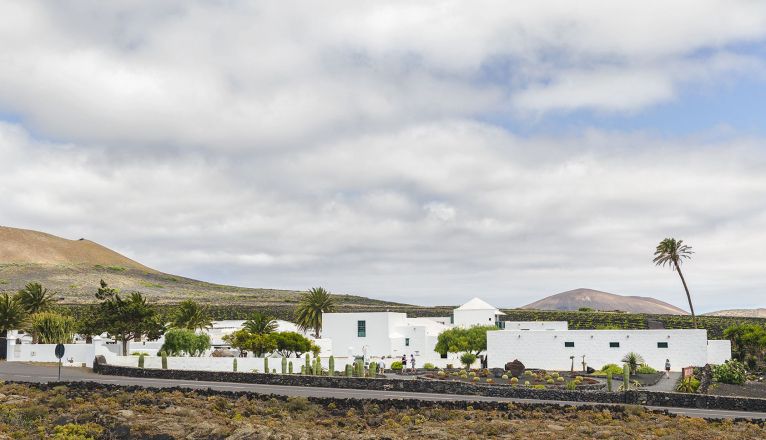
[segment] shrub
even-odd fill
[[[466,368],[470,368],[471,365],[476,361],[477,357],[475,354],[471,353],[464,353],[462,354],[460,359],[462,364],[466,366]]]
[[[524,384],[526,386],[530,386],[530,382],[529,381],[525,381]]]
[[[57,426],[54,429],[54,439],[81,440],[88,440],[100,437],[103,431],[102,427],[94,423],[88,423],[83,425],[71,423]]]
[[[396,361],[392,362],[390,369],[396,371],[400,371],[403,369],[403,365],[401,361]]]
[[[481,379],[479,377],[475,376],[473,378],[472,376],[472,380],[473,382],[477,382]]]
[[[446,373],[443,371],[439,371],[437,374],[438,377],[442,378],[446,377]]]
[[[564,378],[560,376],[555,379],[558,382],[564,382]]]
[[[640,354],[633,352],[629,352],[623,357],[622,361],[628,366],[630,370],[630,374],[636,374],[636,370],[640,365],[644,364],[644,359]]]
[[[518,378],[514,377],[510,379],[510,382],[513,384],[518,384],[519,380]],[[528,382],[527,383],[528,385]]]
[[[431,363],[425,363],[423,366],[424,369],[427,370],[433,370],[437,368]]]
[[[531,387],[534,389],[543,389],[547,388],[543,385],[535,385]]]
[[[746,370],[744,365],[738,361],[733,359],[727,361],[723,364],[717,366],[713,366],[713,379],[717,382],[729,384],[743,384],[746,379]]]
[[[680,381],[676,387],[676,391],[687,393],[696,393],[700,385],[700,381],[692,376],[684,378],[682,381]]]
[[[610,373],[614,376],[615,375],[619,375],[623,373],[623,369],[622,367],[615,364],[605,364],[600,370],[600,371],[606,374]]]
[[[642,365],[638,367],[636,371],[638,375],[639,374],[652,374],[657,373],[657,370],[645,364],[642,364]]]
[[[206,334],[196,334],[193,330],[181,329],[171,329],[164,334],[165,341],[160,350],[165,352],[170,356],[179,356],[183,355],[196,356],[201,356],[210,346],[210,337]]]
[[[507,374],[503,374],[501,377],[502,379],[507,380],[509,379],[509,376]],[[518,383],[518,379],[514,377],[517,381]]]
[[[468,372],[468,376],[472,377],[472,378],[476,376],[476,373],[472,371],[469,374]]]
[[[576,390],[577,384],[575,381],[568,381],[566,385],[566,389],[572,391]]]
[[[549,384],[554,384],[554,379],[550,378],[546,380],[546,383]]]
[[[55,344],[60,343],[65,344],[72,343],[77,324],[74,318],[53,312],[40,312],[32,315],[31,320],[30,329],[33,335],[36,335],[36,342],[43,344]]]

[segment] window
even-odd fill
[[[668,348],[668,343],[666,342],[658,342],[657,345],[658,348]]]
[[[568,342],[564,342],[564,346],[567,347],[574,347],[575,345],[573,341],[566,341]]]
[[[410,345],[410,338],[405,338],[405,346],[409,347]]]
[[[359,320],[357,325],[358,337],[366,337],[366,321],[362,320]]]
[[[451,316],[450,317],[450,324],[454,324],[454,315],[453,315]]]
[[[618,342],[610,342],[609,345],[610,348],[618,348],[620,347],[620,343]]]

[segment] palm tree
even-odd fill
[[[635,375],[637,370],[640,365],[644,363],[644,359],[640,354],[633,352],[629,352],[623,357],[622,362],[628,365],[630,372],[630,374]]]
[[[654,254],[653,262],[657,265],[663,267],[667,265],[672,269],[676,270],[680,277],[687,296],[688,301],[693,322],[693,326],[696,330],[697,326],[696,317],[692,303],[691,296],[680,267],[683,259],[690,259],[693,252],[690,246],[683,244],[683,240],[677,240],[673,238],[666,238],[659,243]]]
[[[182,329],[195,330],[199,329],[202,330],[212,328],[212,323],[207,306],[201,306],[193,300],[185,300],[179,304],[172,318],[171,326],[177,328]]]
[[[243,324],[243,328],[252,334],[264,335],[272,333],[276,331],[278,327],[278,324],[274,317],[256,311],[251,315],[250,319]]]
[[[26,322],[27,314],[24,308],[16,297],[11,297],[8,293],[4,293],[0,298],[0,359],[6,359],[7,355],[7,338],[9,330],[18,329],[24,326]]]
[[[54,303],[54,293],[50,292],[39,283],[33,282],[35,283],[28,283],[25,288],[18,291],[16,298],[28,314],[34,314],[39,312],[48,311]]]
[[[300,303],[297,308],[295,314],[296,323],[301,330],[313,329],[315,338],[320,338],[320,334],[322,329],[322,314],[335,311],[335,301],[325,289],[320,287],[310,289],[307,293],[302,295]]]

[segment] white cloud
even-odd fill
[[[759,142],[730,133],[670,139],[647,134],[584,129],[570,135],[524,136],[481,121],[509,118],[518,123],[553,112],[589,111],[633,114],[681,97],[686,87],[710,87],[744,78],[762,81],[766,67],[745,48],[766,40],[766,5],[760,2],[699,0],[632,4],[588,1],[518,2],[326,2],[320,7],[302,2],[80,2],[63,8],[52,2],[7,3],[0,6],[0,113],[17,122],[0,124],[0,223],[100,241],[162,270],[229,283],[282,288],[304,288],[321,283],[334,290],[415,302],[454,302],[477,293],[500,305],[519,305],[545,294],[583,285],[630,294],[653,294],[683,306],[676,279],[649,264],[652,247],[666,235],[682,236],[699,250],[688,274],[703,309],[755,299],[765,279],[753,261],[763,261],[766,158]]]

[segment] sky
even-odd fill
[[[399,1],[254,2],[236,1],[77,1],[0,1],[0,224],[94,240],[158,270],[213,282],[253,287],[300,289],[322,286],[331,291],[417,304],[457,304],[477,296],[501,307],[516,307],[561,291],[585,287],[621,294],[651,296],[688,309],[680,281],[672,271],[652,265],[653,248],[665,237],[683,239],[696,253],[683,267],[698,312],[764,306],[766,250],[766,2],[725,0],[615,2]]]

